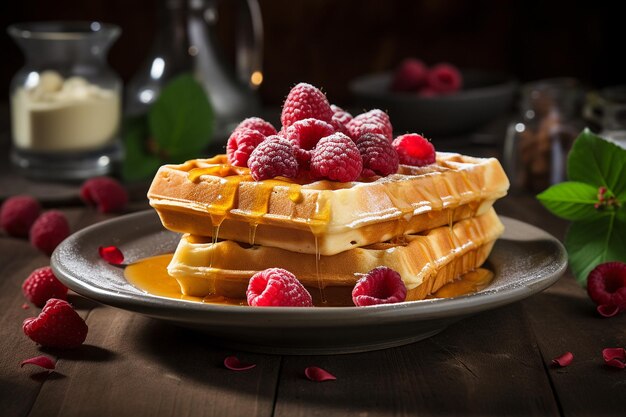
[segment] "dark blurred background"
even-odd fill
[[[264,81],[260,91],[263,104],[279,105],[291,86],[302,80],[322,87],[336,104],[350,104],[347,82],[356,76],[393,69],[404,57],[419,57],[429,65],[446,60],[460,67],[500,70],[511,74],[522,82],[556,76],[573,76],[594,88],[624,83],[626,77],[620,64],[624,38],[622,30],[623,15],[605,2],[479,0],[475,1],[327,0],[260,0],[265,32]],[[22,54],[3,29],[9,24],[21,21],[56,20],[99,20],[120,25],[124,33],[109,52],[109,63],[127,82],[147,55],[157,28],[157,0],[23,0],[18,2],[3,1],[0,7],[2,65],[0,69],[0,93],[6,102],[10,78],[23,63]],[[228,0],[221,7],[219,32],[227,58],[234,62],[233,13]]]

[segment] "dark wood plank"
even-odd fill
[[[276,406],[276,416],[356,416],[463,415],[521,415],[556,416],[559,412],[535,342],[519,303],[463,320],[436,336],[414,344],[382,351],[348,355],[291,357],[284,357]],[[336,381],[314,383],[304,378],[302,370],[311,365],[323,367],[338,377]]]

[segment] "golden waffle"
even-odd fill
[[[350,293],[360,275],[380,265],[388,266],[400,274],[408,289],[407,300],[422,299],[462,274],[479,267],[486,259],[496,239],[503,231],[503,225],[491,207],[485,214],[457,222],[451,226],[442,226],[419,235],[405,235],[402,243],[379,243],[360,248],[356,248],[330,256],[320,256],[317,260],[315,255],[290,252],[280,248],[260,246],[252,246],[231,241],[221,241],[214,244],[209,239],[188,235],[183,236],[168,268],[168,273],[178,281],[184,294],[198,296],[213,294],[234,298],[244,298],[249,279],[256,272],[273,266],[290,270],[308,289],[319,305],[320,287],[328,301],[327,305],[351,305]]]
[[[499,162],[493,158],[482,159],[456,154],[439,152],[436,163],[425,167],[400,166],[398,173],[381,178],[376,177],[370,181],[341,183],[323,180],[302,185],[284,178],[256,182],[252,179],[248,169],[230,166],[223,154],[209,159],[192,160],[180,165],[167,165],[160,168],[148,192],[150,203],[157,211],[165,227],[173,231],[198,236],[214,236],[223,239],[284,249],[293,252],[331,256],[352,249],[390,240],[405,234],[416,233],[486,213],[496,199],[505,195],[510,184]]]

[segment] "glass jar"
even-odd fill
[[[7,31],[24,52],[26,63],[13,77],[10,88],[12,128],[12,161],[27,177],[56,180],[77,180],[110,173],[122,155],[118,134],[121,117],[121,78],[107,65],[106,52],[121,33],[118,26],[96,22],[35,22],[10,25]]]
[[[585,118],[599,128],[599,135],[608,140],[626,149],[626,85],[606,87],[598,92],[592,92],[588,95],[585,107]]]
[[[504,156],[504,164],[513,189],[522,189],[534,192],[543,191],[551,185],[565,180],[567,155],[575,139],[584,126],[582,115],[583,90],[575,79],[565,78],[557,78],[538,81],[526,84],[522,87],[518,118],[509,125],[505,139]]]

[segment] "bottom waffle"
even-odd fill
[[[486,260],[496,239],[503,233],[503,227],[494,210],[490,209],[486,214],[458,222],[451,226],[442,226],[417,235],[406,235],[402,241],[381,243],[353,249],[330,256],[319,256],[292,252],[282,249],[264,246],[252,246],[232,241],[220,241],[213,244],[210,239],[189,235],[183,235],[167,272],[178,281],[183,294],[196,296],[219,295],[231,298],[244,298],[249,278],[258,271],[272,267],[279,267],[291,271],[309,290],[316,304],[333,305],[352,305],[351,290],[361,275],[380,265],[388,266],[400,274],[408,289],[407,300],[419,300],[436,291],[442,286],[461,275],[478,267]]]

